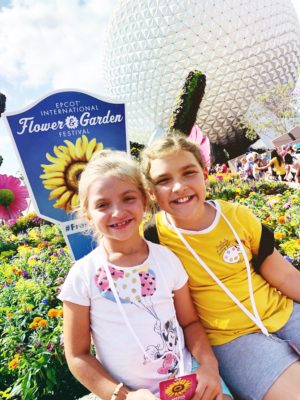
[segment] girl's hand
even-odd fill
[[[147,389],[140,389],[138,390],[129,392],[126,397],[126,400],[160,400],[159,398],[154,395]]]
[[[197,385],[196,392],[191,400],[223,400],[222,389],[221,379],[219,373],[217,369],[212,369],[209,367],[202,366],[197,369],[196,373],[197,377]]]

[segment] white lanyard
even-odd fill
[[[146,351],[140,340],[136,334],[128,318],[122,305],[118,294],[106,260],[103,260],[103,263],[107,278],[109,282],[109,286],[114,296],[119,309],[122,315],[123,319],[127,326],[129,330],[132,334],[143,353],[145,358],[151,361],[153,361],[149,356]],[[179,372],[182,377],[185,373],[184,368],[183,356],[182,343],[180,336],[180,333],[178,327],[178,323],[174,306],[173,301],[172,301],[174,314],[176,323],[176,327],[178,339],[178,344],[180,359],[176,354],[172,352],[172,353],[177,359],[179,367]],[[172,296],[171,299],[172,300]]]
[[[251,275],[251,271],[249,261],[246,253],[242,243],[236,232],[233,227],[229,221],[221,211],[216,208],[213,204],[207,203],[217,210],[224,219],[230,228],[236,239],[242,253],[246,267],[248,284],[249,291],[252,308],[254,314],[251,313],[236,297],[223,283],[205,263],[190,245],[183,236],[179,230],[175,225],[170,215],[168,213],[168,217],[170,224],[182,242],[187,248],[197,261],[234,302],[260,329],[263,334],[270,336],[260,317],[257,310],[255,301],[254,296]]]

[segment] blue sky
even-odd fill
[[[102,71],[103,45],[105,30],[117,0],[0,0],[0,91],[7,96],[6,111],[11,112],[18,111],[53,90],[69,88],[87,91],[99,95],[105,95]],[[0,173],[16,174],[20,169],[14,150],[2,119],[0,119],[0,155],[4,156],[4,161],[0,169]],[[298,15],[300,21],[300,0],[292,0]]]

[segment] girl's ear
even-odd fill
[[[203,168],[203,172],[205,183],[209,182],[208,181],[208,179],[209,171],[207,167],[205,167]]]

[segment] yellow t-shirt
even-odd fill
[[[285,165],[283,161],[280,166],[279,162],[275,156],[271,161],[273,167],[277,175],[285,175],[286,171],[285,170]]]
[[[189,276],[189,287],[197,310],[208,335],[209,340],[212,345],[218,345],[226,343],[244,334],[260,331],[256,325],[233,301],[203,268],[181,241],[168,223],[164,211],[156,214],[156,222],[160,243],[165,245],[173,251],[181,260]],[[201,258],[230,291],[234,294],[245,307],[253,314],[248,287],[246,266],[234,235],[222,216],[218,212],[212,225],[208,228],[199,232],[181,230],[184,237]],[[252,257],[258,253],[262,228],[260,222],[247,207],[218,200],[215,204],[230,221],[243,244],[250,263],[253,289],[257,309],[261,319],[269,332],[275,332],[285,324],[291,315],[293,307],[293,301],[280,293],[272,287],[257,273],[253,269],[251,263]]]

